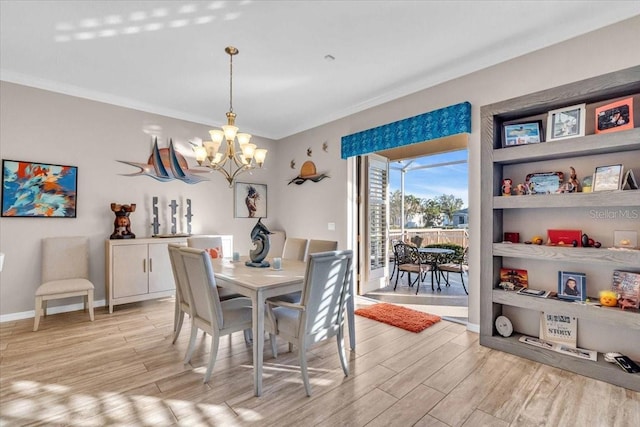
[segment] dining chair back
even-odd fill
[[[93,302],[94,298],[94,285],[89,279],[89,239],[85,237],[52,237],[42,239],[41,272],[41,284],[35,292],[35,302],[34,331],[38,330],[41,316],[46,316],[47,305],[49,300],[79,296],[83,297],[84,309],[89,311],[90,321],[94,320]]]
[[[270,231],[272,232],[269,235],[270,245],[270,249],[267,255],[268,258],[283,257],[283,253],[286,236],[285,231],[281,230]]]
[[[202,249],[208,252],[211,258],[224,258],[222,238],[218,236],[202,235],[198,236],[192,236],[187,238],[187,246],[193,248]],[[218,286],[218,291],[220,299],[223,300],[239,297],[241,295],[224,288]]]
[[[207,250],[212,258],[224,258],[222,238],[218,236],[201,235],[199,236],[192,236],[187,238],[187,246],[192,248],[203,249]],[[228,253],[227,256],[231,256]]]
[[[309,347],[314,344],[336,336],[338,351],[344,374],[348,376],[349,372],[344,345],[344,318],[347,298],[354,298],[349,293],[352,271],[353,251],[347,250],[315,253],[310,255],[306,268],[301,300],[298,304],[281,301],[267,300],[267,313],[272,321],[267,324],[276,329],[272,332],[298,348],[300,368],[307,397],[311,395],[311,389],[308,376],[306,354]]]
[[[179,248],[186,272],[185,277],[192,296],[192,308],[191,335],[184,363],[189,363],[195,349],[195,341],[198,329],[202,330],[212,336],[209,360],[204,378],[205,383],[209,382],[217,356],[220,337],[248,329],[252,327],[252,303],[250,298],[240,297],[222,301],[219,297],[210,256],[205,250],[187,247]]]
[[[318,240],[311,239],[308,244],[307,253],[305,257],[305,261],[309,260],[309,255],[313,253],[332,251],[338,250],[338,241]]]
[[[297,238],[293,238],[287,237],[285,240],[282,257],[284,259],[293,259],[301,261],[304,261],[307,253],[309,241],[307,239]]]
[[[193,298],[187,283],[185,267],[181,256],[180,249],[185,244],[176,243],[168,244],[169,258],[176,287],[174,325],[174,335],[172,343],[175,343],[181,331],[185,314],[192,318],[192,304]]]

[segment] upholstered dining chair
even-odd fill
[[[282,230],[274,230],[269,234],[270,248],[269,252],[267,255],[268,258],[281,257],[283,256],[284,246],[286,238],[286,233]]]
[[[416,294],[418,293],[420,284],[426,276],[426,273],[431,270],[431,265],[427,263],[423,262],[422,258],[419,253],[417,248],[411,245],[403,243],[397,243],[394,248],[398,272],[395,282],[394,291],[396,290],[399,276],[403,272],[407,272],[409,285],[410,287],[417,283]],[[411,273],[418,273],[414,281],[411,280]]]
[[[452,258],[449,262],[443,264],[439,264],[437,268],[441,272],[447,273],[445,278],[447,286],[449,285],[449,273],[459,273],[461,278],[462,285],[465,292],[468,296],[468,292],[464,280],[464,274],[468,272],[468,245],[463,251],[461,256],[456,258]]]
[[[314,344],[336,336],[339,356],[345,377],[349,375],[349,370],[344,345],[344,319],[347,298],[354,297],[349,295],[353,255],[351,250],[314,253],[310,255],[306,269],[301,300],[299,304],[295,304],[284,301],[267,300],[267,313],[271,321],[267,323],[268,327],[272,327],[276,335],[288,341],[290,350],[293,344],[297,347],[302,378],[307,396],[311,396],[311,389],[308,375],[306,354],[308,349]]]
[[[192,236],[187,238],[187,246],[193,248],[206,250],[212,258],[224,258],[222,239],[221,237],[217,236],[199,235],[201,236]],[[228,290],[222,287],[218,287],[219,299],[224,300],[232,298],[240,297],[241,295]]]
[[[181,247],[180,252],[186,272],[185,277],[192,296],[192,315],[190,340],[184,362],[189,363],[193,355],[198,328],[211,335],[211,346],[207,368],[204,378],[205,383],[209,382],[217,356],[220,336],[226,335],[252,328],[252,302],[250,298],[240,297],[222,301],[219,297],[210,256],[205,250],[186,247]],[[272,349],[275,355],[275,337],[271,335]]]
[[[334,251],[338,249],[338,241],[318,240],[311,239],[308,244],[307,253],[305,257],[305,261],[307,261],[310,254],[315,253],[321,252]]]
[[[51,237],[42,239],[41,279],[42,283],[35,292],[35,304],[34,331],[38,330],[41,316],[46,316],[47,304],[49,300],[79,296],[83,296],[84,309],[89,311],[90,321],[94,320],[93,302],[94,298],[94,285],[89,280],[89,239],[85,237]]]
[[[309,242],[307,239],[297,238],[293,238],[287,237],[285,240],[282,256],[283,259],[293,259],[301,261],[304,261],[306,256]]]
[[[203,249],[207,250],[212,258],[224,258],[222,238],[218,236],[199,235],[201,236],[192,236],[187,238],[187,246],[199,249]],[[228,253],[227,256],[231,256]]]
[[[192,319],[192,302],[193,298],[187,283],[185,267],[180,252],[180,248],[185,246],[183,244],[173,243],[168,245],[169,256],[174,279],[176,286],[175,306],[174,325],[174,335],[172,343],[175,343],[180,333],[183,324],[185,313]]]

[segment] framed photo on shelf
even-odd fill
[[[610,103],[611,104],[604,105],[595,109],[595,133],[606,133],[630,129],[634,128],[633,98],[632,97]]]
[[[59,218],[76,218],[77,190],[77,181],[78,167],[34,162],[8,160],[4,159],[2,163],[2,217],[36,217]]]
[[[512,283],[515,287],[519,287],[528,288],[528,274],[527,270],[520,269],[504,268],[500,268],[500,279],[501,283]]]
[[[234,199],[234,216],[237,218],[267,218],[267,185],[263,184],[257,184],[240,182],[236,182],[234,190],[235,190]]]
[[[536,121],[503,125],[503,148],[511,146],[539,143],[544,141],[542,129],[542,123],[541,119]]]
[[[557,140],[582,136],[585,136],[585,126],[586,104],[580,104],[572,106],[554,110],[548,112],[547,133],[547,141]]]
[[[530,194],[550,194],[558,192],[564,180],[564,172],[545,172],[543,173],[536,173],[528,174],[525,178],[525,182],[530,191]]]
[[[622,164],[615,165],[599,166],[595,168],[592,191],[599,191],[616,190],[620,189],[620,184],[621,184],[623,168]]]
[[[557,298],[578,301],[585,301],[587,297],[586,294],[586,275],[583,273],[560,271],[558,273],[558,287]]]
[[[623,307],[640,308],[640,273],[618,270],[614,270],[613,277],[612,290],[620,295],[618,301],[620,305],[624,304]]]

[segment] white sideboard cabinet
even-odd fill
[[[175,291],[175,285],[170,263],[167,247],[169,243],[179,243],[186,244],[186,238],[182,237],[174,238],[145,238],[114,240],[106,240],[105,245],[105,259],[106,275],[105,282],[109,313],[113,312],[114,305],[122,304],[164,297],[173,295]]]

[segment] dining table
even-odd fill
[[[455,253],[455,251],[451,249],[444,248],[428,247],[419,247],[417,251],[421,254],[427,255],[427,262],[429,262],[431,266],[432,278],[432,290],[433,288],[433,274],[435,273],[438,291],[442,290],[441,289],[440,284],[440,275],[442,275],[442,272],[438,270],[438,266],[442,261],[444,259]]]
[[[253,357],[254,391],[255,396],[261,396],[262,390],[263,356],[265,335],[265,303],[268,298],[284,295],[302,290],[306,267],[306,262],[290,259],[282,259],[281,268],[277,270],[271,267],[262,268],[247,266],[248,257],[241,257],[237,262],[229,258],[220,258],[212,259],[212,264],[217,285],[227,288],[237,293],[250,298],[252,302]],[[355,306],[353,288],[353,280],[350,280],[350,297],[347,301],[347,318],[349,334],[350,348],[355,351]]]

